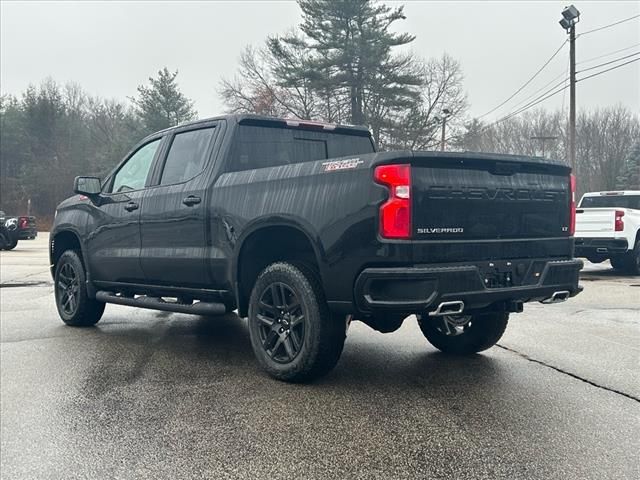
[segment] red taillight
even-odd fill
[[[377,182],[389,187],[389,198],[380,208],[380,216],[379,231],[381,236],[385,238],[411,238],[411,200],[410,196],[411,186],[411,167],[407,164],[398,164],[396,165],[384,165],[376,168],[374,175]]]
[[[575,200],[576,192],[576,178],[572,173],[570,176],[570,220],[569,233],[572,237],[575,233],[576,219],[576,204]]]
[[[28,221],[27,217],[20,217],[19,220],[19,228],[23,229],[28,227]]]
[[[616,210],[615,213],[615,231],[618,232],[624,231],[624,223],[623,218],[625,214],[625,212],[620,210]]]

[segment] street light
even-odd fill
[[[562,13],[563,18],[559,22],[562,27],[566,30],[575,25],[579,20],[580,13],[574,5],[566,6]]]
[[[570,163],[575,175],[576,168],[575,159],[576,130],[575,127],[576,120],[576,115],[575,102],[576,98],[575,91],[576,78],[575,61],[575,24],[579,22],[580,12],[573,4],[564,8],[562,12],[562,18],[559,22],[562,28],[569,34],[570,48],[570,96],[569,129],[569,147]]]
[[[445,141],[446,123],[448,118],[451,114],[453,112],[447,108],[442,109],[442,111],[443,116],[441,117],[442,122],[441,143],[441,151],[445,151]]]

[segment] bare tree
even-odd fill
[[[617,106],[579,112],[577,119],[576,171],[579,193],[596,190],[607,190],[616,188],[617,180],[623,173],[626,158],[631,147],[640,137],[640,117],[621,105]],[[476,119],[466,124],[466,132],[456,139],[455,147],[461,150],[529,155],[541,155],[541,142],[533,137],[546,136],[554,136],[558,138],[547,143],[545,147],[545,155],[568,163],[568,140],[566,115],[560,111],[549,112],[543,109],[537,109],[494,125],[484,125]]]
[[[420,97],[417,102],[393,117],[393,121],[385,139],[387,148],[426,149],[432,148],[439,143],[440,125],[443,109],[449,110],[448,118],[449,135],[454,135],[462,126],[462,117],[468,106],[467,97],[463,87],[464,77],[460,63],[445,53],[441,57],[420,61],[413,67],[419,69],[423,84]]]

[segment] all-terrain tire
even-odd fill
[[[617,270],[621,270],[622,271],[626,269],[626,263],[624,257],[620,256],[618,256],[610,258],[610,262],[613,268]]]
[[[9,241],[7,245],[5,245],[4,250],[10,250],[14,249],[17,245],[18,243],[18,239],[14,239],[13,241]]]
[[[633,251],[628,252],[626,259],[625,257],[626,270],[632,275],[640,275],[640,239],[638,239],[635,244]]]
[[[446,333],[447,329],[443,328],[445,317],[418,316],[419,327],[426,338],[434,347],[445,353],[460,355],[470,355],[488,349],[497,343],[505,332],[508,323],[509,313],[494,313],[471,316],[469,323],[464,328],[463,334],[451,335]]]
[[[345,323],[343,319],[331,315],[317,274],[314,269],[303,263],[276,262],[266,267],[257,278],[250,297],[248,319],[251,343],[256,357],[262,368],[274,378],[289,382],[300,382],[309,381],[320,377],[332,370],[338,361],[343,349],[345,338]],[[291,328],[290,336],[296,335],[295,343],[292,337],[289,341],[289,348],[286,348],[287,337],[277,346],[268,347],[271,334],[280,335],[287,335],[286,326]],[[287,290],[289,297],[285,300],[286,293],[278,294],[282,301],[277,302],[273,292],[275,288]],[[288,309],[287,302],[291,305],[300,305],[294,313],[279,313]],[[284,324],[285,333],[280,334],[276,328]],[[281,309],[272,307],[279,303],[285,307]],[[292,347],[297,347],[295,355],[291,356]],[[277,352],[284,350],[279,361]],[[264,301],[272,296],[270,305]],[[266,324],[273,318],[276,323]],[[273,343],[277,343],[280,338],[276,338]]]
[[[3,232],[0,232],[0,250],[5,250],[6,248],[10,243],[10,241],[7,233]]]
[[[96,324],[101,318],[105,308],[105,304],[89,297],[86,286],[86,275],[84,265],[78,253],[73,250],[67,250],[61,256],[56,264],[54,289],[56,305],[59,314],[64,323],[71,326],[91,326]]]

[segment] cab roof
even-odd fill
[[[221,120],[225,120],[242,125],[255,125],[271,127],[312,129],[361,136],[370,136],[370,132],[368,128],[364,126],[358,126],[337,124],[290,118],[292,119],[281,118],[252,114],[228,114],[187,122],[155,133],[157,134],[170,131],[175,129],[202,124],[213,121]]]

